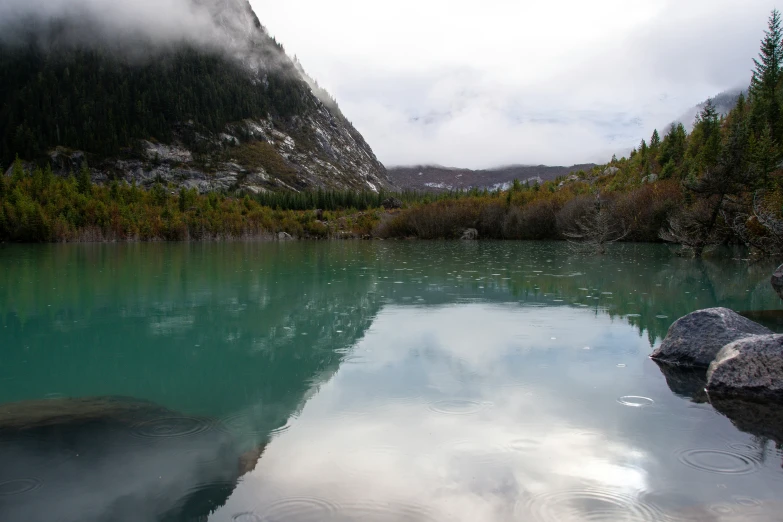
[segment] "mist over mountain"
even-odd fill
[[[8,0],[0,6],[0,161],[5,167],[18,154],[27,161],[50,162],[60,174],[79,168],[87,158],[94,182],[119,179],[144,185],[160,182],[207,190],[245,188],[252,191],[321,187],[375,190],[390,186],[386,172],[360,134],[342,115],[335,100],[285,54],[283,47],[269,35],[246,0],[144,0],[122,3],[105,0]]]
[[[517,165],[481,170],[462,169],[437,166],[408,166],[389,167],[388,172],[390,178],[399,188],[429,192],[439,192],[474,189],[505,190],[509,188],[515,179],[523,183],[527,182],[532,185],[546,181],[551,181],[561,176],[565,176],[580,170],[588,171],[593,168],[595,164],[581,164],[568,167],[558,166],[543,166]]]
[[[747,94],[744,89],[737,88],[722,92],[711,98],[711,100],[716,109],[719,116],[725,116],[735,107],[740,94]],[[675,121],[683,124],[687,132],[692,132],[695,120],[707,104],[707,99],[701,103],[693,107],[676,119]]]

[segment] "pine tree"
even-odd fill
[[[767,97],[774,93],[778,86],[781,74],[781,67],[783,63],[783,31],[781,27],[781,19],[780,14],[775,8],[769,19],[768,28],[762,41],[759,59],[754,59],[754,68],[751,84],[751,92],[756,96]]]
[[[748,147],[750,152],[750,160],[752,167],[752,175],[757,186],[767,186],[769,179],[769,175],[775,170],[780,159],[778,148],[772,136],[772,130],[768,125],[758,138],[751,136],[750,143]]]
[[[768,23],[768,28],[762,41],[759,55],[759,59],[754,59],[755,66],[751,82],[750,91],[753,101],[752,126],[756,135],[762,133],[766,126],[770,126],[776,141],[780,142],[783,137],[783,120],[780,100],[778,94],[783,64],[783,32],[780,14],[777,10],[773,10]]]
[[[650,141],[650,145],[649,145],[651,149],[657,149],[660,145],[661,142],[659,134],[657,129],[655,129],[653,133]]]

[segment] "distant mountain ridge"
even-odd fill
[[[400,166],[387,168],[390,180],[398,187],[402,189],[435,192],[442,192],[456,190],[468,190],[473,188],[495,190],[508,188],[515,179],[524,182],[534,183],[554,180],[561,176],[566,176],[579,170],[590,171],[596,164],[579,164],[567,167],[559,166],[547,166],[513,165],[492,169],[476,170],[427,165],[417,166]]]

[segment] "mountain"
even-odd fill
[[[532,166],[518,165],[486,170],[475,170],[430,166],[392,167],[388,169],[389,178],[397,186],[403,189],[436,192],[441,192],[455,190],[467,190],[473,188],[495,190],[508,188],[515,179],[532,184],[536,182],[542,183],[581,170],[588,171],[593,168],[595,164],[582,164],[568,167]]]
[[[116,179],[148,186],[160,181],[203,191],[243,188],[255,192],[319,187],[361,190],[375,190],[392,187],[385,170],[361,135],[342,114],[333,99],[291,59],[262,26],[247,0],[166,0],[158,9],[154,3],[115,3],[108,0],[75,0],[54,13],[43,0],[28,0],[29,7],[0,12],[0,161],[6,168],[18,153],[24,160],[51,164],[60,175],[79,169],[86,158],[94,181],[101,183]]]
[[[734,89],[720,93],[711,99],[716,108],[719,116],[725,116],[735,107],[740,95],[746,92],[742,89]],[[707,100],[691,108],[674,121],[683,124],[689,134],[693,130],[694,122],[698,114],[700,114],[707,102]]]

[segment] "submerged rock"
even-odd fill
[[[263,451],[263,445],[245,449],[226,426],[213,419],[187,416],[150,402],[127,398],[99,397],[95,398],[27,401],[0,405],[0,511],[3,521],[24,521],[101,522],[109,520],[117,522],[203,520],[226,502],[242,474],[253,468]]]
[[[754,335],[771,335],[772,331],[726,308],[711,308],[690,313],[676,321],[670,328],[661,346],[654,351],[651,356],[655,360],[669,364],[699,367],[708,367],[722,348],[732,342]]]
[[[776,269],[771,278],[771,282],[772,286],[780,298],[783,299],[783,264]]]
[[[461,240],[467,240],[471,241],[473,240],[477,240],[479,235],[477,230],[473,228],[465,229],[461,237]]]
[[[722,348],[710,366],[708,373],[708,392],[712,394],[783,400],[783,335],[761,335],[744,338],[729,344]]]

